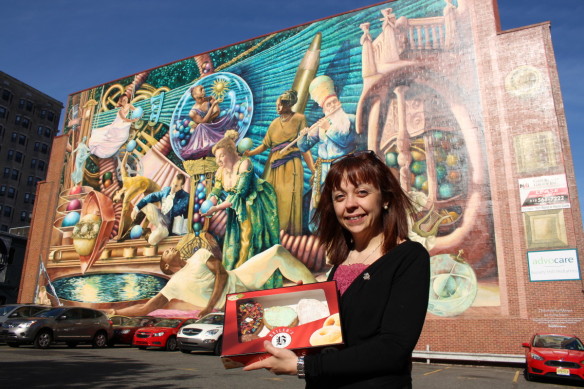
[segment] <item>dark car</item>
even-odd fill
[[[33,317],[28,318],[10,319],[3,323],[1,333],[6,339],[7,344],[12,347],[17,347],[22,344],[32,344],[37,348],[47,348],[54,342],[66,342],[69,347],[74,347],[81,342],[91,343],[95,347],[106,347],[113,334],[112,324],[102,311],[87,308],[71,307],[58,307],[42,311]]]
[[[134,317],[118,316],[109,317],[113,324],[114,335],[109,345],[120,344],[132,344],[133,338],[135,333],[139,328],[151,326],[161,319],[155,317],[147,316]]]
[[[523,343],[522,346],[526,348],[526,364],[525,379],[532,380],[537,377],[572,379],[578,380],[584,383],[584,346],[581,340],[573,335],[547,334],[535,334],[530,343]]]

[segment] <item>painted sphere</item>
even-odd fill
[[[193,229],[196,233],[197,232],[201,231],[202,227],[202,224],[199,222],[195,222],[193,225]]]
[[[184,139],[180,141],[181,146],[185,146],[187,142],[186,143],[186,139],[185,141]]]
[[[110,179],[106,180],[103,183],[104,188],[107,188],[112,185],[112,180]]]
[[[106,180],[111,180],[112,178],[112,173],[110,172],[105,172],[103,175],[103,179]]]
[[[437,131],[433,133],[433,135],[434,139],[439,140],[441,140],[443,137],[444,136],[442,132],[441,131]]]
[[[439,186],[439,188],[438,195],[439,199],[446,199],[450,198],[454,196],[454,186],[448,183],[444,183]]]
[[[197,223],[201,221],[201,215],[198,213],[194,213],[193,216],[193,220],[196,224]]]
[[[202,183],[198,183],[196,189],[197,192],[200,192],[204,190],[205,188],[205,187]]]
[[[422,174],[415,177],[414,182],[414,187],[417,189],[422,189],[424,185],[427,181],[427,177],[426,176]]]
[[[250,150],[253,146],[253,141],[250,139],[252,138],[243,138],[237,145],[237,149],[239,153],[243,154],[246,151]]]
[[[61,226],[64,227],[70,227],[75,225],[79,222],[80,218],[80,213],[75,211],[71,212],[64,217]]]
[[[411,172],[417,175],[419,175],[425,173],[426,169],[426,165],[425,161],[414,161],[410,166],[410,168]]]
[[[130,238],[133,239],[137,239],[141,237],[142,235],[143,230],[141,226],[139,225],[135,225],[130,231]]]
[[[201,204],[200,209],[200,213],[203,214],[207,213],[209,210],[214,204],[210,200],[206,200]]]
[[[131,152],[136,148],[137,144],[137,142],[133,139],[129,141],[126,146],[126,151]]]
[[[458,164],[458,158],[457,156],[453,154],[449,154],[446,158],[446,164],[450,166],[454,166]]]
[[[385,155],[386,163],[389,167],[397,167],[398,163],[398,154],[394,152],[389,152]]]
[[[130,118],[133,119],[140,119],[143,115],[143,108],[139,107],[136,107],[135,109],[131,111]]]
[[[422,152],[417,150],[412,150],[411,153],[412,158],[416,161],[424,161],[426,160],[426,156],[425,153]]]
[[[445,166],[442,165],[438,165],[436,168],[436,174],[438,181],[443,181],[447,174],[447,170]]]
[[[79,185],[76,186],[72,188],[71,189],[69,193],[71,195],[79,194],[82,193],[82,187]]]
[[[460,181],[461,177],[461,173],[457,170],[453,170],[448,173],[447,180],[452,183],[456,183]]]
[[[204,192],[200,192],[202,193],[198,193],[197,196],[199,199],[204,199],[206,196]]]
[[[194,212],[198,212],[200,208],[200,204],[197,202],[195,202],[194,205]]]
[[[78,199],[74,199],[67,205],[66,210],[69,211],[73,211],[81,209],[82,205],[81,201]]]
[[[421,189],[422,191],[427,192],[428,190],[428,181],[425,181],[422,185]]]

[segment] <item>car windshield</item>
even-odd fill
[[[584,351],[584,346],[578,338],[566,336],[558,335],[538,335],[534,337],[533,346],[543,348],[560,349],[573,350]]]
[[[178,319],[163,319],[155,323],[155,326],[158,327],[165,327],[174,328],[178,326],[184,320]]]
[[[223,315],[208,315],[198,320],[196,323],[205,324],[223,325],[223,321],[224,317]]]
[[[40,312],[35,315],[35,316],[40,317],[57,317],[61,315],[65,310],[64,308],[54,308],[50,309],[47,309]]]
[[[10,312],[16,307],[14,306],[6,305],[8,306],[0,306],[0,316],[4,316]]]

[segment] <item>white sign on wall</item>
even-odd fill
[[[572,280],[580,280],[580,273],[577,249],[567,249],[564,250],[531,251],[527,253],[529,270],[530,281],[549,281]]]
[[[544,176],[518,179],[519,183],[521,206],[521,211],[524,212],[566,208],[570,208],[569,195],[565,173],[558,175]]]

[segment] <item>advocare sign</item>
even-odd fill
[[[531,251],[527,253],[529,270],[530,281],[550,281],[573,280],[580,280],[580,271],[579,267],[578,254],[576,249],[568,249],[564,250]]]

